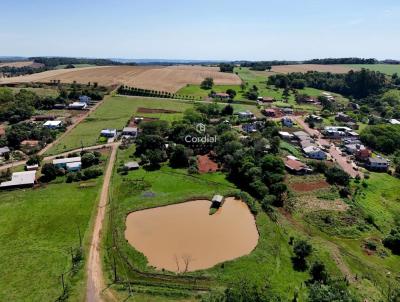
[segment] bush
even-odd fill
[[[326,170],[325,175],[328,183],[333,184],[335,184],[344,186],[348,186],[350,182],[350,176],[345,172],[341,169],[337,167],[333,167]]]
[[[42,180],[48,182],[55,179],[57,175],[57,170],[55,166],[51,163],[48,163],[44,164],[41,170],[41,172],[43,175]]]
[[[95,168],[90,168],[92,169],[87,169],[83,170],[83,172],[82,179],[84,180],[93,179],[91,178],[96,178],[104,173],[103,172],[101,169]]]
[[[395,227],[397,228],[393,228],[390,233],[383,241],[384,246],[388,248],[392,251],[393,254],[400,255],[400,227]]]

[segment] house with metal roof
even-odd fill
[[[14,188],[19,187],[30,187],[34,185],[36,177],[36,171],[25,171],[23,172],[14,172],[10,181],[6,181],[1,183],[0,185],[0,189]]]

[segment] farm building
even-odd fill
[[[43,125],[43,127],[50,129],[56,129],[61,127],[62,125],[62,121],[56,120],[50,120],[46,121]]]
[[[123,166],[129,170],[134,170],[139,169],[139,165],[138,162],[134,161],[132,162],[128,162],[124,164],[125,165]]]
[[[123,127],[122,134],[123,136],[136,137],[138,132],[138,128],[136,127],[125,127],[124,129]]]
[[[315,146],[309,146],[305,148],[303,148],[303,152],[304,152],[306,156],[312,159],[324,160],[327,158],[327,154],[319,148]]]
[[[224,197],[221,195],[214,195],[212,199],[212,206],[215,207],[219,207],[223,204],[224,200]]]
[[[71,158],[67,158],[55,159],[53,161],[53,165],[55,165],[55,167],[60,169],[61,168],[65,169],[68,171],[76,171],[80,170],[81,166],[81,157],[69,157]]]
[[[2,182],[0,185],[0,189],[14,188],[17,187],[29,187],[34,185],[35,181],[35,177],[36,171],[26,171],[24,172],[16,172],[12,174],[12,177],[10,181]]]
[[[368,169],[376,171],[387,171],[389,167],[389,163],[388,160],[381,158],[371,158],[371,157],[367,159],[366,166]]]
[[[33,164],[35,165],[26,165],[25,168],[27,171],[34,171],[38,170],[39,166],[38,164]]]
[[[68,105],[68,109],[77,110],[83,110],[87,108],[87,104],[82,102],[74,102]]]
[[[6,147],[1,147],[0,150],[0,157],[6,156],[5,155],[10,153],[10,151],[9,147],[5,146]]]
[[[117,130],[115,129],[103,129],[102,131],[101,129],[100,136],[102,136],[108,138],[113,138],[117,136]]]

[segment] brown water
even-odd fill
[[[144,210],[131,213],[127,216],[125,236],[131,245],[146,256],[150,265],[160,269],[178,272],[193,271],[212,267],[216,264],[248,254],[256,247],[259,235],[256,226],[254,217],[244,202],[228,197],[221,208],[213,215],[209,215],[211,202],[207,200],[198,200],[167,206]]]

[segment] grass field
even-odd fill
[[[240,85],[215,85],[212,89],[208,90],[201,89],[199,85],[188,84],[188,85],[180,89],[176,94],[188,96],[193,96],[197,98],[201,98],[203,99],[208,97],[208,95],[211,91],[212,90],[218,93],[222,92],[226,92],[227,89],[231,89],[236,90],[237,94],[234,100],[237,100],[244,99],[243,93],[241,90]]]
[[[400,74],[400,64],[353,64],[349,65],[344,65],[351,68],[358,69],[364,68],[372,70],[377,71],[384,73],[388,75],[392,75],[392,74],[396,73]]]
[[[134,116],[138,107],[159,108],[182,111],[193,106],[188,102],[153,99],[142,99],[126,97],[112,96],[107,96],[102,104],[81,123],[57,144],[46,153],[49,154],[54,154],[84,146],[95,145],[102,129],[111,128],[122,129],[127,123],[130,118]],[[157,117],[168,120],[173,120],[181,117],[181,114],[144,114],[150,117]],[[143,114],[138,115],[143,116]]]
[[[102,178],[87,182],[88,186],[80,187],[79,183],[66,184],[62,178],[60,183],[53,183],[37,189],[24,189],[7,192],[0,192],[0,257],[3,263],[0,267],[0,301],[54,301],[62,293],[62,289],[60,276],[71,269],[71,262],[70,247],[79,247],[78,225],[84,237],[84,246],[87,247],[88,238],[90,234],[90,221],[98,196]],[[75,275],[65,274],[66,282],[73,285],[71,293],[72,301],[79,301],[83,298],[85,282],[82,267]]]
[[[59,93],[57,89],[49,88],[33,88],[29,87],[25,88],[13,87],[8,87],[13,90],[14,93],[18,93],[21,89],[23,89],[34,92],[35,93],[39,96],[44,97],[56,97],[60,94]]]

